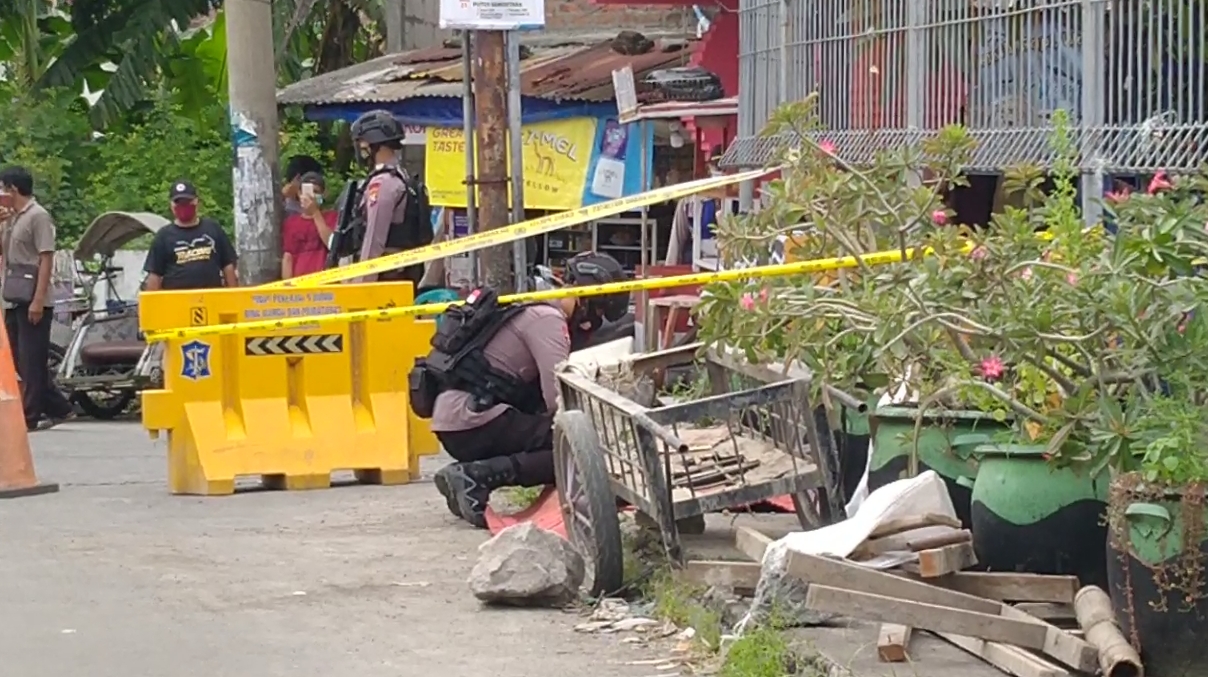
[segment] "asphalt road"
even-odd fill
[[[652,667],[628,664],[653,656],[615,637],[572,633],[578,617],[561,611],[483,610],[467,591],[465,580],[484,535],[449,516],[428,477],[442,461],[430,458],[423,481],[403,487],[343,487],[311,492],[256,492],[227,497],[175,497],[166,492],[163,443],[152,443],[137,424],[80,422],[33,435],[39,477],[62,485],[59,494],[0,501],[0,675],[7,677],[360,677],[428,675],[514,677],[647,677]]]

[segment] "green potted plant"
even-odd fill
[[[1104,358],[1134,378],[1107,390],[1094,403],[1095,415],[1086,417],[1085,454],[1114,469],[1108,512],[1109,536],[1107,566],[1113,603],[1125,635],[1141,652],[1148,672],[1165,677],[1203,675],[1208,668],[1208,645],[1201,639],[1208,628],[1208,509],[1208,316],[1208,282],[1201,271],[1208,253],[1208,208],[1202,197],[1208,184],[1201,176],[1173,182],[1159,173],[1144,194],[1115,195],[1108,206],[1118,229],[1111,257],[1105,257],[1103,268],[1110,284],[1104,290],[1104,320],[1114,340]]]
[[[911,385],[921,394],[920,414],[956,403],[990,416],[1002,426],[954,435],[951,442],[977,465],[976,478],[971,484],[969,518],[980,565],[993,570],[1075,574],[1087,583],[1106,584],[1106,566],[1101,548],[1107,534],[1103,522],[1109,476],[1103,466],[1071,462],[1055,468],[1048,461],[1068,446],[1077,449],[1080,420],[1070,418],[1071,399],[1099,391],[1099,376],[1111,377],[1103,363],[1085,356],[1098,354],[1106,342],[1099,305],[1107,277],[1096,272],[1111,243],[1099,227],[1085,228],[1076,200],[1076,171],[1070,161],[1072,146],[1058,115],[1052,143],[1056,158],[1050,191],[1039,190],[1046,177],[1039,168],[1019,167],[1007,173],[1007,189],[1023,194],[1022,207],[1006,209],[983,231],[954,227],[924,234],[924,242],[936,253],[906,271],[881,296],[889,312],[878,314],[881,326],[894,335],[882,343],[886,351],[900,350],[912,364],[921,365]]]
[[[896,250],[904,254],[920,234],[938,226],[949,217],[942,204],[941,191],[960,182],[960,168],[970,160],[974,145],[966,131],[956,126],[915,144],[883,150],[858,167],[842,160],[814,125],[814,98],[780,108],[764,131],[768,134],[795,134],[802,141],[798,148],[778,158],[782,176],[765,186],[761,210],[723,221],[714,231],[727,264],[766,263],[778,241],[789,260],[804,260]],[[825,384],[875,403],[881,394],[901,386],[902,361],[880,351],[876,315],[885,272],[862,263],[853,268],[809,277],[711,285],[700,309],[700,336],[703,341],[735,347],[754,363],[800,364],[816,375],[817,396],[826,401]],[[933,416],[943,444],[934,444],[932,425],[925,425],[921,445],[902,432],[915,427],[915,417],[907,410],[907,418],[848,409],[848,425],[836,419],[831,426],[844,432],[844,451],[860,450],[873,437],[873,488],[904,473],[908,458],[917,447],[918,468],[934,467],[944,476],[967,518],[968,488],[960,480],[970,478],[974,467],[966,460],[950,453],[951,421],[963,423],[987,419],[981,412],[958,412],[953,416]],[[845,477],[861,475],[867,457],[841,459]]]

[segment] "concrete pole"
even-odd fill
[[[404,0],[385,0],[384,7],[385,33],[387,53],[398,53],[404,51],[405,16]]]
[[[275,96],[276,82],[271,4],[266,0],[228,0],[225,4],[226,20],[230,123],[235,147],[235,162],[233,171],[235,235],[241,285],[256,285],[279,279],[281,254],[278,145],[278,122]]]
[[[505,227],[509,224],[508,201],[508,165],[506,152],[508,127],[506,85],[507,81],[505,33],[501,31],[475,31],[473,41],[475,56],[473,79],[475,92],[478,205],[478,229],[483,231]],[[516,288],[512,270],[512,249],[508,244],[489,248],[483,251],[481,259],[484,283],[502,293],[509,293]]]

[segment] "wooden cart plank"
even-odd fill
[[[1071,677],[1071,673],[1063,667],[1056,665],[1025,650],[1002,643],[948,633],[936,633],[945,640],[993,665],[1006,673],[1019,677]]]
[[[1080,584],[1077,577],[1069,576],[1011,573],[977,572],[963,572],[944,577],[932,582],[947,588],[991,599],[1010,602],[1040,602],[1064,604],[1072,604]]]
[[[740,526],[735,530],[735,541],[737,549],[754,562],[762,563],[767,547],[774,541],[770,537],[750,527]]]
[[[1007,618],[994,613],[982,613],[868,593],[812,584],[808,587],[805,604],[809,609],[846,615],[851,617],[888,623],[896,623],[937,632],[959,632],[969,636],[1037,649],[1045,647],[1047,629],[1035,623]]]
[[[885,623],[880,626],[878,633],[878,657],[883,662],[906,662],[909,657],[908,652],[912,631],[910,626],[889,623]]]

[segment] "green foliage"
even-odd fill
[[[95,146],[83,99],[61,90],[52,90],[33,95],[25,95],[12,84],[0,84],[0,164],[18,164],[28,167],[35,177],[35,191],[39,199],[53,211],[59,224],[61,242],[73,242],[94,216],[86,196],[86,180],[95,165]]]
[[[717,229],[720,248],[739,260],[764,262],[775,238],[787,239],[786,249],[799,260],[891,250],[927,252],[910,260],[769,282],[714,285],[702,317],[701,338],[737,346],[753,361],[796,360],[838,387],[859,390],[870,374],[891,374],[918,401],[920,414],[931,407],[972,408],[1014,421],[1013,441],[1044,445],[1055,464],[1083,466],[1091,473],[1140,470],[1148,480],[1175,484],[1208,481],[1208,302],[1208,279],[1201,270],[1208,257],[1208,176],[1172,180],[1159,173],[1144,193],[1115,196],[1105,205],[1119,232],[1110,236],[1100,224],[1085,225],[1077,200],[1077,150],[1063,115],[1055,115],[1051,145],[1057,159],[1047,173],[1037,167],[1016,167],[1007,172],[1006,189],[1020,199],[981,231],[954,224],[938,199],[942,190],[953,184],[973,145],[965,131],[951,127],[914,146],[887,151],[857,169],[834,155],[816,129],[809,102],[788,107],[774,117],[771,133],[798,135],[798,149],[785,155],[783,177],[768,188],[771,205],[756,214],[725,220]]]
[[[212,99],[202,108],[187,110],[174,100],[161,98],[101,134],[92,131],[83,99],[57,89],[28,94],[0,84],[0,152],[0,163],[26,165],[35,176],[35,193],[54,215],[58,224],[60,246],[72,246],[95,217],[107,211],[125,210],[167,213],[167,194],[170,183],[182,177],[194,182],[200,192],[203,211],[230,229],[233,225],[232,162],[233,157],[224,101]],[[304,152],[330,161],[318,142],[317,126],[292,115],[282,118],[281,157]]]
[[[781,631],[773,625],[761,625],[743,634],[728,647],[720,672],[720,677],[781,677],[798,673],[794,668],[795,661],[787,641]]]

